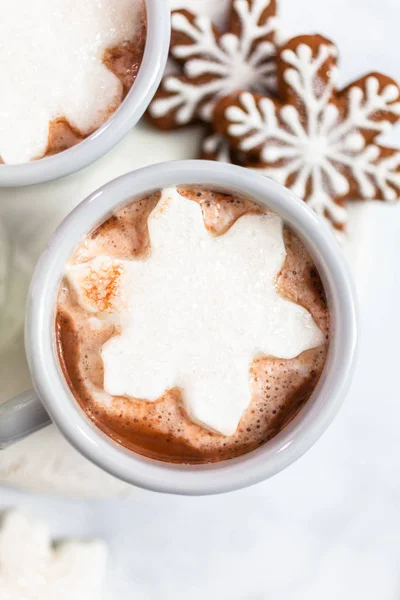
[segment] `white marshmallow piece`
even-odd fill
[[[324,342],[324,337],[309,312],[302,307],[282,297],[276,290],[276,278],[283,265],[286,254],[283,238],[283,224],[281,218],[271,213],[262,215],[248,214],[240,217],[227,233],[218,237],[210,235],[205,228],[200,205],[182,197],[175,188],[163,190],[161,198],[148,220],[151,248],[150,256],[144,260],[125,261],[124,272],[129,281],[128,309],[121,313],[121,334],[109,340],[102,348],[105,391],[112,395],[122,395],[154,402],[167,390],[177,386],[181,389],[186,410],[193,421],[210,430],[231,436],[236,430],[243,413],[250,404],[249,369],[253,360],[263,355],[289,359]]]
[[[107,558],[107,548],[102,541],[79,542],[70,540],[53,547],[47,527],[34,521],[16,510],[5,514],[0,531],[0,600],[72,600],[97,600],[102,597]]]
[[[23,163],[39,157],[46,151],[50,121],[64,116],[80,131],[87,133],[99,127],[105,120],[110,109],[121,101],[122,85],[118,78],[106,68],[102,61],[105,50],[133,38],[143,10],[143,0],[37,0],[30,2],[23,0],[14,0],[2,6],[0,25],[0,155],[5,163]]]
[[[95,314],[110,313],[117,313],[123,310],[127,305],[127,293],[126,286],[130,279],[126,277],[126,271],[131,269],[131,262],[114,259],[107,256],[99,256],[90,261],[67,266],[66,276],[71,286],[75,292],[79,303],[87,312]],[[93,317],[91,322],[93,325]]]

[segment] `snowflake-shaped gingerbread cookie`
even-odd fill
[[[223,95],[239,89],[247,89],[257,92],[266,92],[275,88],[276,76],[276,48],[275,44],[276,30],[276,0],[232,0],[228,32],[222,34],[208,17],[196,15],[187,10],[177,10],[172,13],[172,34],[170,54],[182,67],[182,74],[166,75],[148,110],[148,116],[153,123],[163,129],[169,129],[185,125],[196,120],[210,122],[216,100]]]
[[[49,533],[45,526],[30,519],[16,510],[6,513],[2,521],[0,532],[0,600],[88,600],[101,598],[107,559],[107,549],[103,542],[97,541],[86,542],[70,541],[52,545]]]
[[[394,202],[400,196],[400,151],[375,144],[375,137],[386,131],[400,116],[400,88],[393,80],[379,73],[371,73],[352,83],[340,91],[336,90],[337,72],[337,49],[330,41],[319,35],[294,37],[280,51],[278,58],[278,100],[246,91],[239,91],[220,100],[214,112],[214,123],[217,130],[226,136],[235,150],[246,154],[244,164],[260,170],[266,175],[289,187],[340,232],[344,230],[346,221],[345,199],[376,199]]]

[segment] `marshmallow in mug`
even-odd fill
[[[101,353],[104,365],[104,391],[113,396],[125,396],[155,401],[168,389],[180,387],[187,413],[194,422],[208,429],[228,436],[235,432],[243,413],[251,402],[249,371],[252,361],[260,355],[289,359],[324,343],[324,335],[306,309],[283,297],[276,289],[276,279],[286,259],[282,219],[272,212],[242,215],[223,236],[213,236],[207,231],[199,204],[183,198],[175,188],[163,189],[160,201],[147,219],[152,252],[146,259],[128,261],[99,256],[89,262],[68,266],[67,275],[83,309],[91,313],[98,313],[118,324],[118,333],[103,345]]]
[[[107,67],[105,59],[106,52],[114,48],[127,49],[129,44],[137,44],[137,54],[140,58],[144,51],[143,24],[145,20],[144,0],[120,0],[116,3],[106,0],[100,3],[96,0],[69,0],[37,0],[31,3],[24,0],[13,0],[2,13],[0,24],[0,37],[2,44],[0,111],[0,156],[5,163],[15,164],[27,162],[44,156],[51,145],[52,128],[58,126],[65,146],[72,145],[101,126],[121,103],[125,92],[122,80]],[[72,141],[68,145],[68,135]]]

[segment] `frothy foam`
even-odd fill
[[[286,258],[282,220],[273,213],[244,215],[222,236],[213,236],[206,230],[200,205],[181,196],[174,187],[163,191],[161,199],[148,218],[148,226],[151,250],[147,259],[129,261],[100,256],[91,261],[68,267],[68,278],[82,308],[89,313],[100,313],[104,319],[111,315],[118,332],[103,345],[101,354],[104,365],[104,390],[113,396],[126,396],[155,402],[168,390],[179,387],[187,413],[193,421],[209,430],[228,436],[234,433],[251,400],[249,373],[252,362],[259,356],[291,359],[324,343],[324,337],[308,310],[277,293],[276,280]]]
[[[123,95],[123,86],[119,78],[102,63],[105,50],[133,39],[136,31],[143,19],[144,9],[142,0],[45,0],[30,2],[23,0],[14,0],[1,10],[0,31],[2,59],[0,69],[1,88],[0,99],[0,155],[5,163],[22,163],[42,156],[47,148],[50,122],[64,117],[75,128],[86,135],[97,129],[120,103]]]

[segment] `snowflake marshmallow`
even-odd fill
[[[275,46],[276,26],[276,0],[232,0],[232,5],[229,29],[228,33],[221,34],[209,18],[195,15],[186,9],[172,12],[172,39],[170,52],[172,57],[182,65],[183,74],[179,75],[172,74],[164,77],[162,84],[148,110],[148,115],[152,122],[164,130],[185,125],[197,119],[210,123],[216,100],[223,95],[244,88],[260,92],[264,92],[275,88],[276,50]]]
[[[274,214],[247,214],[241,217],[222,236],[213,235],[206,229],[200,205],[181,196],[176,188],[164,189],[160,201],[148,218],[151,251],[146,260],[114,260],[122,272],[128,307],[122,311],[119,333],[105,343],[101,351],[104,367],[104,389],[109,395],[130,397],[148,401],[157,401],[168,389],[179,388],[187,412],[192,421],[212,431],[232,436],[251,400],[249,372],[253,360],[261,355],[290,359],[325,342],[324,336],[308,311],[301,306],[284,298],[276,289],[276,280],[286,258],[281,218]],[[88,269],[88,264],[84,263],[69,267],[68,277],[75,289]],[[105,260],[94,259],[89,266],[92,271]]]
[[[106,569],[107,549],[103,542],[97,541],[85,542],[69,541],[53,546],[46,527],[28,518],[20,512],[13,510],[4,515],[0,532],[0,600],[71,600],[96,600],[100,598]]]
[[[30,2],[16,0],[2,4],[2,15],[0,21],[1,54],[0,69],[1,90],[0,97],[0,163],[23,163],[36,159],[45,153],[49,143],[49,122],[64,118],[67,123],[67,131],[77,130],[83,135],[88,135],[103,124],[122,99],[123,94],[122,83],[103,61],[105,52],[133,38],[140,23],[143,12],[140,3],[129,0],[84,0],[37,0]]]
[[[375,137],[384,132],[400,118],[400,89],[392,79],[377,73],[368,74],[340,91],[336,90],[337,72],[337,49],[330,41],[318,35],[293,38],[281,49],[278,59],[278,94],[280,101],[245,91],[239,91],[220,100],[214,112],[214,122],[218,131],[227,136],[234,149],[247,154],[246,166],[251,166],[290,188],[339,232],[345,228],[346,216],[344,201],[348,199],[376,199],[394,202],[400,195],[400,151],[375,144]]]

